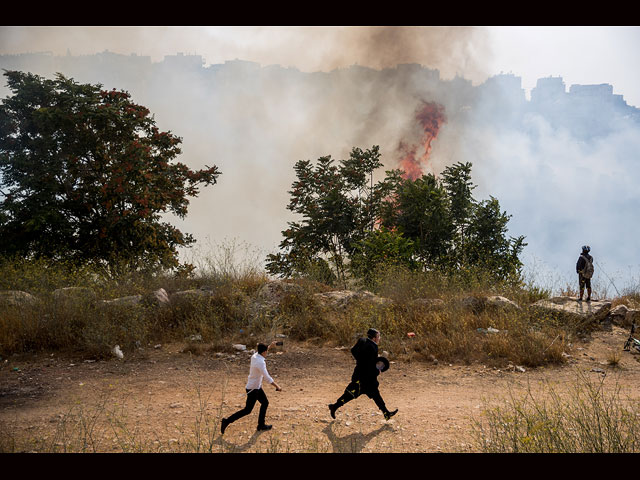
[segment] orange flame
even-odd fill
[[[400,141],[398,148],[398,152],[401,157],[400,162],[400,167],[405,173],[405,178],[414,180],[424,174],[423,167],[427,164],[432,148],[431,144],[436,137],[441,126],[446,120],[445,114],[443,106],[434,102],[427,102],[423,101],[422,107],[417,110],[415,118],[420,124],[423,130],[423,134],[421,140],[421,144],[424,148],[423,154],[418,154],[419,145],[408,145],[405,141]]]

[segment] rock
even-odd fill
[[[511,300],[505,297],[496,295],[482,296],[475,295],[461,298],[457,300],[457,304],[464,309],[470,310],[476,313],[480,313],[488,309],[508,311],[513,311],[520,310],[520,306]]]
[[[235,350],[240,351],[246,351],[247,348],[246,345],[242,344],[233,344],[232,346]]]
[[[323,306],[339,309],[344,309],[356,302],[368,302],[377,305],[386,305],[392,303],[392,300],[378,296],[368,291],[337,290],[333,291],[315,294],[314,296]]]
[[[144,305],[163,307],[170,305],[170,299],[168,294],[164,288],[159,288],[159,289],[144,296],[143,301]]]
[[[106,300],[102,301],[102,305],[113,306],[132,306],[140,304],[143,298],[143,295],[133,295],[131,296],[122,297],[110,300]]]
[[[93,303],[98,299],[96,294],[90,287],[63,287],[65,288],[55,289],[52,295],[55,302],[64,304],[86,302]]]
[[[193,342],[200,342],[202,341],[202,337],[200,334],[196,334],[188,337],[188,341]]]
[[[525,373],[526,371],[524,367],[520,366],[515,366],[515,370],[521,373]]]
[[[123,352],[121,350],[119,345],[116,345],[112,350],[112,352],[117,358],[122,359],[124,358]]]
[[[640,325],[640,310],[631,309],[626,312],[624,323],[625,324],[621,325],[628,328],[629,327],[635,322],[636,325]]]
[[[189,303],[202,301],[210,298],[211,292],[199,289],[193,289],[191,290],[181,291],[173,293],[169,298],[171,304]]]
[[[626,316],[629,310],[627,306],[623,304],[621,304],[610,310],[607,317],[602,321],[619,326],[626,326]]]
[[[611,301],[604,301],[578,302],[575,297],[561,296],[538,301],[531,305],[532,309],[541,313],[555,315],[569,319],[580,321],[588,321],[598,323],[606,318],[611,308]]]
[[[6,291],[0,291],[0,304],[5,305],[17,306],[28,305],[34,305],[38,302],[37,297],[27,292],[15,290],[8,290]]]
[[[519,310],[521,309],[519,305],[513,301],[505,297],[499,296],[487,296],[486,299],[486,304],[487,306],[501,309],[509,311],[510,310]]]

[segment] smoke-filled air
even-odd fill
[[[183,138],[181,161],[195,169],[216,164],[222,173],[215,186],[204,189],[191,203],[185,220],[171,219],[173,224],[197,238],[197,246],[184,256],[235,239],[259,251],[258,258],[276,251],[292,214],[286,209],[297,160],[315,160],[328,154],[337,160],[347,158],[352,147],[368,148],[379,144],[384,168],[374,174],[381,180],[389,169],[401,168],[411,180],[427,173],[439,174],[446,166],[471,161],[475,199],[483,200],[493,196],[510,216],[509,236],[526,236],[522,257],[525,276],[555,290],[575,281],[575,263],[582,245],[589,245],[597,266],[594,280],[602,291],[614,292],[638,285],[640,223],[637,219],[640,191],[636,185],[640,172],[640,109],[628,104],[624,92],[611,84],[566,84],[561,71],[548,71],[527,94],[518,70],[505,74],[488,69],[493,55],[484,28],[309,28],[123,29],[117,34],[107,29],[23,29],[0,27],[0,68],[28,71],[51,78],[56,71],[83,83],[100,83],[107,89],[128,90],[134,101],[150,109],[159,128]],[[2,99],[9,93],[3,80],[0,90]],[[263,47],[247,48],[250,41]]]

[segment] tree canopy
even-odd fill
[[[284,277],[317,275],[321,271],[320,280],[339,280],[344,286],[348,272],[370,286],[374,280],[376,270],[381,264],[400,265],[413,270],[436,270],[451,272],[463,269],[484,269],[496,279],[518,281],[522,265],[518,257],[525,245],[523,237],[507,237],[509,215],[501,211],[498,200],[494,198],[479,202],[472,198],[471,163],[459,163],[446,167],[439,177],[429,174],[410,179],[402,170],[387,171],[385,178],[375,184],[371,181],[374,170],[382,166],[378,146],[365,151],[354,148],[349,159],[336,166],[330,156],[320,158],[315,166],[309,161],[299,161],[295,166],[297,179],[292,186],[289,209],[302,216],[301,221],[290,222],[280,246],[281,251],[267,257],[267,271]]]
[[[147,108],[132,101],[129,92],[103,89],[102,85],[80,84],[59,73],[52,79],[17,71],[4,71],[12,94],[0,103],[0,254],[72,259],[80,262],[93,261],[107,264],[124,261],[131,266],[172,268],[179,265],[177,247],[190,245],[195,241],[191,235],[185,234],[161,219],[162,213],[172,213],[182,219],[187,213],[190,198],[198,195],[199,187],[215,184],[220,173],[215,165],[195,172],[174,159],[180,154],[181,139],[168,131],[160,131]]]

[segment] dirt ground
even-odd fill
[[[640,399],[640,355],[621,351],[629,330],[616,327],[609,331],[597,331],[586,342],[573,345],[566,365],[528,369],[496,369],[479,364],[469,365],[397,361],[380,378],[380,391],[390,409],[400,408],[398,415],[386,422],[371,400],[364,395],[338,410],[336,421],[330,417],[327,404],[336,400],[348,384],[354,363],[347,346],[339,348],[289,342],[269,353],[266,366],[284,390],[278,392],[270,385],[264,386],[270,402],[266,421],[274,426],[268,432],[256,432],[258,405],[250,415],[229,426],[223,438],[219,433],[219,419],[244,406],[244,389],[249,367],[249,353],[214,353],[204,348],[200,354],[189,353],[183,344],[149,346],[122,359],[96,360],[66,357],[56,354],[17,356],[0,360],[0,428],[5,450],[30,451],[85,451],[118,452],[124,451],[165,452],[190,451],[234,452],[475,452],[470,435],[472,422],[490,405],[503,405],[510,395],[523,396],[528,390],[544,393],[546,384],[562,391],[572,389],[580,372],[594,379],[603,378],[608,387],[622,386],[623,395]],[[610,364],[617,355],[618,365]],[[384,338],[379,349],[384,351]]]

